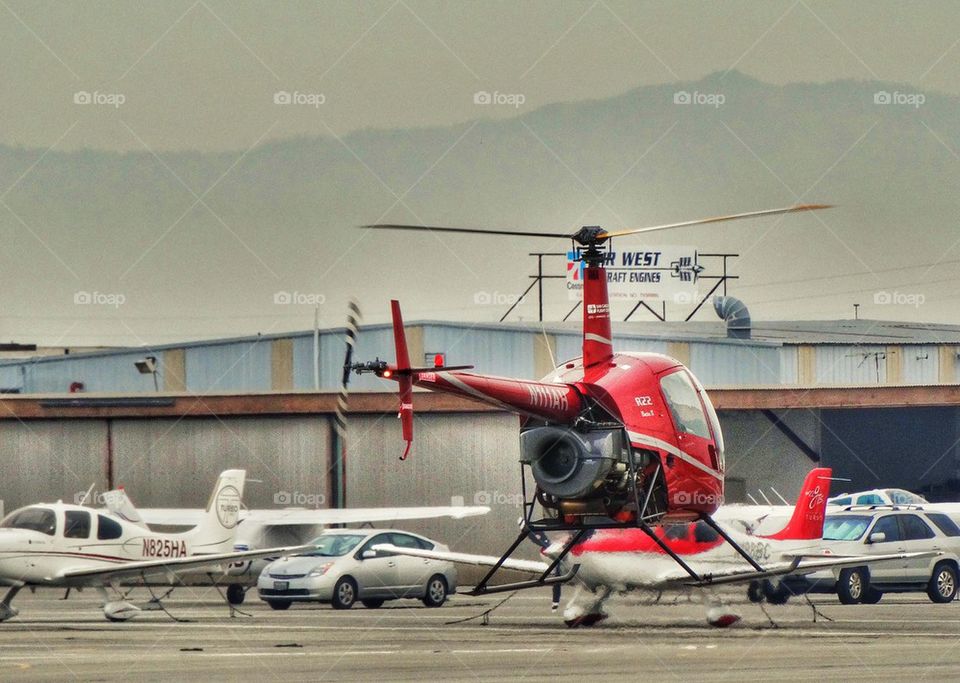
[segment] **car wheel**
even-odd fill
[[[227,600],[230,605],[239,605],[244,602],[246,590],[240,584],[232,584],[227,587],[226,594]]]
[[[275,610],[287,610],[291,605],[293,601],[285,600],[268,600],[267,602],[270,607]]]
[[[446,601],[448,588],[447,583],[444,577],[440,575],[433,575],[427,583],[423,603],[428,607],[440,607]]]
[[[333,608],[343,610],[349,609],[353,606],[357,599],[357,584],[351,577],[342,577],[336,584],[333,591],[332,604]]]
[[[842,604],[855,604],[860,603],[863,599],[864,595],[869,588],[869,576],[865,567],[855,567],[853,568],[845,568],[840,573],[837,588],[838,596]]]
[[[881,600],[883,593],[870,585],[863,595],[862,602],[865,604],[877,604]]]
[[[787,587],[781,584],[775,588],[770,581],[764,581],[762,586],[764,596],[769,603],[775,605],[782,605],[787,603],[792,593]]]
[[[761,603],[764,599],[764,592],[760,581],[752,581],[748,584],[747,593],[748,600],[753,603]]]
[[[375,609],[380,608],[384,604],[385,600],[383,599],[364,599],[360,601],[367,608],[371,609]]]
[[[953,565],[947,562],[941,562],[936,565],[927,588],[927,592],[930,599],[936,603],[946,603],[951,601],[955,598],[957,591],[957,572]]]

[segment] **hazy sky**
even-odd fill
[[[707,73],[734,68],[768,82],[825,81],[841,78],[889,80],[960,95],[960,5],[954,0],[914,2],[785,0],[743,1],[448,2],[405,0],[361,2],[264,2],[205,0],[170,0],[163,2],[66,2],[62,0],[0,0],[0,143],[67,150],[85,147],[121,150],[246,149],[262,140],[302,134],[339,134],[360,128],[421,126],[516,114],[514,106],[477,108],[472,97],[479,90],[523,95],[522,112],[545,104],[608,96],[645,84],[699,79]],[[275,105],[275,92],[302,93],[301,105]],[[76,104],[77,92],[100,94],[101,105]]]
[[[437,217],[436,202],[416,205],[437,178],[468,183],[483,157],[480,119],[517,117],[551,104],[607,98],[644,85],[690,81],[734,69],[773,85],[846,79],[903,83],[903,90],[960,94],[960,1],[795,0],[516,2],[450,2],[394,0],[363,2],[270,2],[199,0],[148,2],[0,0],[0,144],[36,149],[30,155],[6,149],[12,185],[0,188],[0,271],[29,291],[0,293],[0,338],[58,344],[116,344],[307,328],[313,320],[311,307],[277,310],[272,297],[277,290],[320,291],[328,298],[324,324],[339,324],[345,299],[363,285],[379,305],[394,293],[357,269],[380,258],[380,273],[414,278],[402,293],[412,318],[496,319],[501,311],[467,306],[471,297],[432,296],[416,279],[422,271],[396,267],[389,254],[370,251],[371,238],[332,233],[344,226],[385,219],[509,225],[578,225],[577,220],[633,225],[790,204],[809,186],[818,201],[838,201],[831,181],[845,173],[844,164],[864,154],[882,133],[870,115],[846,138],[814,140],[801,153],[817,159],[816,176],[786,183],[793,169],[792,157],[774,169],[754,150],[751,132],[723,124],[732,168],[749,169],[757,181],[727,205],[691,208],[692,193],[724,192],[732,177],[678,177],[674,195],[648,199],[617,191],[620,173],[656,172],[632,151],[601,180],[610,193],[602,202],[581,180],[597,168],[570,172],[581,150],[564,148],[564,138],[547,144],[526,122],[521,179],[559,175],[553,214],[531,209],[523,188],[470,187],[475,199]],[[949,209],[918,206],[915,222],[910,187],[891,187],[819,219],[792,218],[775,232],[796,242],[792,268],[845,278],[851,267],[868,274],[832,299],[817,299],[827,285],[798,294],[795,273],[784,273],[771,223],[757,224],[758,238],[733,226],[722,245],[713,232],[697,246],[743,252],[742,291],[777,317],[842,317],[877,288],[916,287],[960,247],[942,236],[956,221]],[[434,132],[443,149],[424,150],[422,139],[404,132],[411,164],[395,177],[371,166],[343,141],[365,181],[337,190],[348,209],[334,215],[308,188],[288,198],[281,168],[269,195],[292,212],[274,236],[271,217],[230,214],[241,202],[246,157],[258,144],[302,136],[337,137],[366,128],[407,129],[466,124]],[[110,190],[124,183],[90,181],[110,195],[99,215],[88,212],[90,192],[74,198],[71,186],[31,187],[31,181],[63,160],[54,153],[85,149],[140,153],[132,165],[155,165],[157,185],[137,194]],[[960,158],[941,126],[914,111],[891,131],[902,141],[936,141],[937,167],[917,163],[924,191],[936,179],[938,196],[955,197],[949,184]],[[491,280],[462,288],[513,292],[525,278],[527,244],[518,245],[513,262],[494,269],[489,252],[467,248],[454,260],[452,244],[433,236],[445,257],[439,262]],[[942,278],[940,306],[863,309],[865,316],[958,322],[952,273]],[[169,150],[213,152],[215,174],[189,185],[154,153]],[[657,129],[649,147],[694,156],[703,140],[685,134],[676,120]],[[110,174],[129,156],[71,155],[69,167]],[[123,309],[74,305],[77,291],[124,293]],[[857,240],[855,228],[874,221],[877,211],[894,225],[882,239]],[[177,192],[183,204],[168,217],[153,204]],[[265,279],[256,298],[243,294],[253,271]],[[480,91],[499,97],[496,107],[475,102]],[[913,236],[899,229],[904,220],[929,231]],[[606,204],[625,207],[621,220],[599,210]],[[194,156],[179,159],[187,171]],[[752,250],[759,241],[771,251]]]

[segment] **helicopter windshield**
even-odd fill
[[[56,532],[56,515],[52,509],[43,507],[29,507],[13,512],[0,523],[0,528],[23,529],[37,531],[53,536]]]
[[[661,379],[661,388],[674,420],[678,432],[688,433],[707,439],[711,438],[704,411],[696,390],[685,371],[681,370],[667,375]]]

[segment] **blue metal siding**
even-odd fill
[[[271,389],[271,339],[254,340],[254,341],[194,347],[186,347],[185,354],[186,387],[188,391],[200,393],[215,391],[267,391]]]
[[[741,344],[690,343],[690,368],[704,385],[711,386],[744,385],[775,385],[780,383],[780,349],[775,347]]]
[[[838,385],[867,385],[886,383],[886,347],[878,345],[860,346],[834,345],[823,345],[816,347],[816,380],[817,384]]]
[[[640,337],[614,336],[614,349],[618,352],[649,352],[667,354],[667,342],[659,339],[647,339]],[[558,363],[582,356],[582,336],[578,334],[556,334],[557,350],[556,354]]]
[[[907,384],[937,384],[939,375],[939,354],[938,347],[931,345],[903,345],[900,349],[902,361],[902,381]]]
[[[23,379],[23,375],[22,366],[0,366],[0,390],[24,390]]]
[[[477,372],[488,374],[525,378],[535,378],[533,343],[534,337],[539,333],[523,330],[513,331],[474,330],[466,326],[460,327],[428,325],[423,328],[424,355],[429,356],[432,363],[432,354],[444,352],[447,365],[472,364]],[[426,363],[427,358],[410,358],[413,364]]]
[[[22,365],[24,374],[23,393],[67,393],[72,382],[83,382],[85,392],[104,392],[121,393],[154,392],[153,378],[149,375],[141,375],[134,366],[134,362],[152,354],[148,351],[130,353],[126,352],[114,355],[85,358],[81,356],[64,356],[36,363],[27,361]],[[162,376],[159,380],[162,387]]]
[[[780,384],[785,385],[795,385],[799,383],[799,351],[797,346],[790,345],[779,348],[780,362]]]
[[[338,388],[343,366],[346,348],[345,333],[341,330],[320,334],[320,391],[332,391]],[[392,363],[395,361],[394,342],[391,328],[361,330],[358,335],[353,357],[355,362],[373,360],[378,357]],[[313,339],[312,335],[294,337],[293,346],[293,360],[294,388],[300,390],[313,390]],[[350,380],[350,390],[373,390],[377,391],[392,390],[396,385],[392,382],[380,379],[371,374],[358,375],[354,374]]]

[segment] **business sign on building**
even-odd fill
[[[667,246],[605,252],[605,270],[607,275],[609,300],[664,301],[679,303],[690,303],[696,299],[698,288],[698,277],[702,269],[698,262],[697,250],[691,246]],[[570,300],[582,300],[584,263],[579,257],[579,251],[567,251],[566,285]]]

